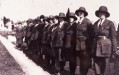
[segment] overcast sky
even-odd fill
[[[22,20],[30,18],[34,18],[42,14],[47,15],[55,15],[60,13],[58,12],[62,12],[66,13],[68,8],[70,8],[71,13],[72,12],[76,12],[74,11],[77,10],[80,6],[84,6],[89,14],[87,17],[91,20],[93,21],[97,20],[97,17],[95,15],[95,11],[99,9],[100,6],[104,5],[108,7],[108,11],[110,12],[111,16],[108,18],[114,21],[118,22],[119,18],[119,1],[117,0],[1,0],[0,13],[1,16],[5,16],[10,18],[14,20]]]

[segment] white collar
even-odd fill
[[[61,25],[65,22],[63,21],[59,23],[61,24],[59,25]]]
[[[36,24],[35,27],[39,25],[37,24]]]
[[[44,26],[47,27],[49,25],[47,24]]]
[[[71,23],[69,24],[72,25],[73,25],[74,22],[73,22]]]
[[[99,19],[98,25],[98,27],[100,23],[102,25],[104,23],[105,19],[101,19],[103,20]]]
[[[59,28],[60,27],[61,28],[63,26],[64,22],[65,21],[60,22]]]
[[[82,17],[81,20],[79,16],[78,20],[80,23],[81,24],[85,17]]]

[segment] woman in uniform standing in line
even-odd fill
[[[117,46],[116,39],[116,32],[115,27],[113,22],[107,19],[110,15],[106,6],[102,6],[99,8],[100,9],[96,11],[95,14],[99,19],[94,23],[93,29],[94,41],[94,45],[93,43],[94,47],[94,52],[93,50],[94,54],[95,69],[96,71],[95,70],[96,74],[97,75],[109,75],[110,72],[109,67],[110,66],[109,63],[110,57],[111,57],[113,53],[115,53],[117,47],[115,46]]]
[[[70,12],[68,16],[68,20],[69,20],[67,29],[66,30],[66,39],[65,43],[66,55],[66,61],[69,61],[70,75],[75,75],[76,63],[76,52],[75,54],[76,48],[75,50],[76,46],[76,40],[75,42],[76,36],[76,29],[77,23],[75,22],[77,19],[75,15],[75,13],[71,12]]]
[[[78,18],[76,22],[77,22],[76,33],[76,58],[79,59],[80,74],[81,75],[87,75],[88,71],[91,66],[91,50],[92,40],[91,42],[92,38],[92,32],[91,34],[92,30],[92,25],[91,21],[87,18],[85,17],[88,16],[88,12],[86,11],[85,7],[80,7],[79,9],[75,11],[75,12],[78,17],[76,18]]]

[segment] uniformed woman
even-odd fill
[[[79,58],[80,63],[79,61],[80,70],[80,74],[83,75],[87,75],[87,73],[89,69],[91,66],[91,36],[92,32],[91,34],[92,25],[91,21],[85,17],[89,14],[88,13],[85,8],[86,7],[81,7],[77,10],[75,11],[77,12],[75,12],[78,17],[77,23],[76,34],[76,53],[77,61]]]
[[[107,19],[110,15],[106,6],[102,6],[99,8],[100,9],[96,11],[95,14],[99,19],[95,22],[93,27],[94,41],[94,45],[93,43],[94,47],[94,52],[93,50],[94,54],[94,58],[95,64],[96,75],[109,75],[110,70],[109,69],[110,64],[109,66],[109,60],[112,55],[116,50],[117,43],[116,42],[116,32],[115,27],[113,22]]]
[[[65,45],[66,53],[66,61],[68,62],[69,60],[69,65],[70,67],[69,66],[70,70],[70,75],[75,75],[76,63],[76,52],[75,54],[76,48],[76,40],[75,42],[76,36],[76,25],[77,25],[75,21],[77,20],[76,15],[75,17],[75,13],[71,12],[72,13],[69,13],[68,17],[69,23],[68,21],[68,26],[66,30],[66,35],[65,33],[66,37]]]

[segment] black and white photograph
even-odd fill
[[[0,75],[119,75],[119,8],[118,10],[119,4],[119,0],[0,0]]]

